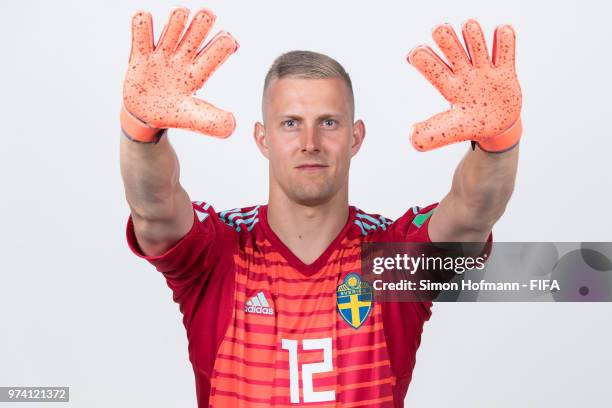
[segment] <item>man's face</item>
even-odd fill
[[[337,194],[348,192],[348,174],[351,158],[359,149],[365,133],[362,121],[353,122],[352,108],[347,87],[340,78],[318,79],[283,78],[272,81],[269,85],[263,103],[264,125],[257,123],[255,129],[255,140],[270,164],[270,185],[272,195],[278,187],[290,200],[303,205],[312,206],[326,203]]]

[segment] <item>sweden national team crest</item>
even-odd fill
[[[338,286],[336,291],[337,297],[337,308],[340,315],[350,326],[357,329],[365,322],[370,313],[372,306],[372,288],[370,283],[362,280],[359,274],[353,272],[346,275],[342,284]]]

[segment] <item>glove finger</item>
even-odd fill
[[[177,48],[177,53],[190,59],[195,55],[204,39],[208,34],[216,18],[212,11],[206,9],[202,9],[195,14],[186,32]]]
[[[451,102],[450,90],[454,81],[454,77],[450,68],[429,46],[418,46],[409,53],[407,58],[409,63],[415,67],[445,98]]]
[[[179,38],[185,27],[187,18],[189,14],[189,10],[183,7],[173,8],[170,14],[170,17],[163,30],[157,45],[156,50],[161,50],[163,53],[170,54],[174,52]]]
[[[132,18],[132,44],[129,61],[131,62],[135,59],[137,59],[147,55],[153,51],[153,27],[151,14],[145,11],[137,11]]]
[[[414,148],[420,151],[427,151],[450,144],[471,139],[469,127],[464,125],[465,118],[461,111],[457,109],[451,109],[436,115],[423,122],[416,123],[413,127],[411,133],[411,142]]]
[[[493,64],[497,67],[501,67],[514,68],[515,64],[515,53],[516,35],[512,26],[508,25],[501,25],[496,28],[494,36],[493,55]]]
[[[196,87],[200,88],[203,84],[218,67],[233,53],[237,50],[239,46],[235,39],[229,33],[222,31],[215,36],[206,46],[205,48],[196,55],[193,69],[197,79]]]
[[[233,132],[235,128],[235,120],[232,113],[218,108],[195,97],[189,97],[182,102],[180,112],[177,117],[181,128],[185,128],[196,131],[203,134],[221,138],[229,137]]]
[[[465,43],[473,66],[478,68],[482,67],[491,66],[487,47],[483,32],[478,22],[473,19],[469,19],[462,25],[462,31]]]
[[[448,61],[453,72],[457,72],[469,68],[470,64],[470,60],[466,54],[463,47],[454,30],[449,24],[442,24],[435,28],[432,34],[434,40]]]

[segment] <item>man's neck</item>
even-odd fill
[[[315,206],[304,206],[286,199],[275,199],[271,194],[268,206],[267,217],[269,226],[294,255],[307,265],[314,262],[321,256],[342,230],[348,220],[349,210],[347,195],[337,197],[324,204]]]

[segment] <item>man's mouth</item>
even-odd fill
[[[317,163],[305,163],[295,167],[298,168],[296,169],[310,171],[319,170],[327,167],[329,166]]]

